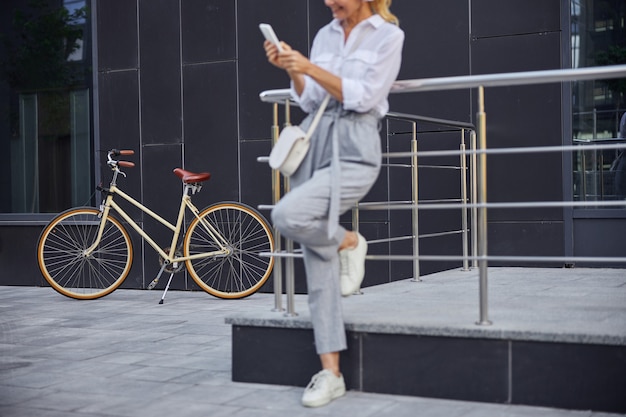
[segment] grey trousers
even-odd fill
[[[273,224],[284,236],[300,244],[303,250],[308,292],[308,300],[314,332],[316,349],[318,354],[341,351],[347,348],[341,301],[339,273],[339,263],[338,248],[347,230],[339,225],[332,237],[328,237],[328,217],[331,177],[330,166],[315,171],[310,179],[299,185],[284,196],[272,211]],[[341,161],[340,202],[340,213],[346,212],[368,192],[376,180],[380,167],[352,162]]]

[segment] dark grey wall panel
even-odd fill
[[[562,145],[561,89],[559,84],[546,84],[515,87],[487,88],[485,94],[485,109],[487,121],[487,145],[491,148]],[[562,199],[562,158],[559,152],[529,155],[488,156],[488,200],[493,201],[549,201]],[[476,74],[539,70],[559,68],[561,43],[559,33],[550,33],[474,40],[472,44],[472,73]],[[546,219],[557,220],[562,219],[562,210],[529,211],[524,208],[490,213],[490,221],[515,219],[532,220]]]
[[[241,200],[247,204],[256,208],[261,204],[272,204],[272,198],[271,193],[266,192],[271,189],[272,183],[272,174],[271,169],[266,162],[257,162],[257,157],[265,155],[269,155],[271,144],[269,140],[250,140],[240,142],[241,155],[240,160],[241,184]],[[264,211],[263,215],[269,219],[269,211]]]
[[[626,409],[626,377],[626,352],[623,346],[609,346],[570,344],[553,344],[525,342],[515,342],[512,348],[512,369],[513,403],[545,406],[559,408],[569,408],[623,413]]]
[[[181,143],[182,137],[182,130],[180,64],[180,13],[178,0],[140,0],[140,63],[141,67],[140,76],[141,116],[142,140],[143,144]]]
[[[240,124],[240,138],[270,138],[270,127],[272,120],[272,105],[260,102],[259,93],[265,90],[289,87],[289,79],[285,72],[276,68],[267,62],[263,46],[264,39],[258,28],[259,23],[265,22],[272,24],[278,37],[297,49],[308,55],[308,43],[306,2],[289,0],[241,0],[237,2],[238,32],[238,56],[239,60],[238,69]],[[299,113],[294,113],[294,121],[300,121]]]
[[[21,226],[0,226],[0,285],[16,285],[37,286],[44,285],[45,281],[38,267],[36,250],[40,234],[44,226],[35,226],[31,227]]]
[[[469,3],[452,0],[446,0],[434,2],[422,1],[417,5],[413,0],[393,1],[392,10],[400,20],[400,27],[405,31],[405,43],[403,49],[402,64],[398,78],[400,80],[462,75],[470,74],[469,27]],[[471,108],[469,91],[461,90],[431,93],[391,94],[390,101],[392,111],[423,115],[467,122],[471,121]]]
[[[232,377],[233,381],[244,382],[253,382],[264,381],[272,384],[304,386],[308,384],[310,376],[319,371],[319,361],[315,349],[312,329],[259,328],[244,326],[233,326],[232,339],[232,351],[234,356],[241,360],[233,361]],[[356,345],[359,339],[351,333],[347,334],[348,350],[340,352],[340,360],[347,389],[359,389],[360,382],[359,378],[360,370]],[[258,355],[249,355],[251,347]],[[273,358],[282,358],[274,362]]]
[[[235,13],[235,3],[231,0],[216,0],[212,1],[202,0],[181,0],[182,37],[182,55],[184,64],[234,59],[236,55],[236,32],[232,29],[236,28]]]
[[[553,33],[538,33],[507,37],[498,37],[473,40],[471,44],[472,52],[472,74],[530,71],[553,69],[559,69],[561,65],[561,36],[559,32]]]
[[[187,65],[183,68],[185,129],[185,168],[194,171],[209,171],[213,176],[199,197],[199,202],[213,202],[221,200],[239,200],[239,146],[237,135],[237,107],[236,66],[235,62],[220,62],[222,63]]]
[[[405,33],[405,42],[403,50],[403,61],[399,79],[405,79],[459,75],[468,74],[469,66],[468,35],[469,31],[469,2],[462,2],[455,0],[423,1],[417,3],[413,0],[395,0],[392,5],[392,10],[400,20],[400,26]]]
[[[472,37],[488,37],[517,34],[554,31],[560,31],[560,4],[565,3],[567,8],[570,4],[557,0],[527,0],[523,1],[515,0],[472,0]]]
[[[96,154],[96,163],[100,164],[102,177],[95,181],[108,185],[111,179],[111,171],[106,164],[106,152],[111,149],[131,149],[135,151],[135,156],[123,158],[136,163],[141,159],[141,140],[139,132],[139,105],[138,72],[134,70],[102,73],[99,75],[100,95],[99,99],[100,113],[100,148]],[[128,177],[119,179],[119,183],[127,193],[136,196],[140,195],[141,167],[127,169],[129,173]],[[139,211],[133,207],[125,205],[132,217],[139,220]]]
[[[99,71],[133,68],[138,68],[138,45],[137,0],[110,0],[110,1],[97,1],[98,31],[98,57]]]
[[[397,335],[364,334],[362,337],[363,391],[475,401],[506,402],[508,395],[508,343],[504,341],[490,341],[475,339],[428,337],[416,337]],[[472,379],[472,385],[463,382]],[[462,355],[457,354],[462,351]]]
[[[142,188],[143,204],[175,226],[182,191],[182,182],[171,172],[174,168],[182,166],[182,147],[178,144],[171,145],[143,146],[141,168],[146,174],[143,179]],[[162,248],[170,247],[173,232],[146,214],[143,214],[143,228],[155,241]],[[157,276],[160,267],[158,253],[146,243],[145,256],[145,276],[147,284]],[[185,272],[177,273],[172,283],[172,288],[185,288],[184,282]],[[163,288],[167,282],[168,274],[164,274],[158,288]]]
[[[513,222],[490,222],[488,233],[488,254],[495,256],[564,256],[563,239],[564,231],[562,222],[525,222],[511,221]],[[523,266],[551,267],[550,266],[562,267],[564,263],[554,262],[549,263],[541,262],[523,263]],[[519,263],[511,262],[490,262],[489,265],[519,265]]]
[[[131,148],[138,152],[140,143],[139,128],[139,90],[138,73],[135,69],[127,71],[100,73],[99,78],[100,94],[99,106],[101,151],[114,147],[121,148]]]
[[[624,224],[626,220],[622,217],[617,216],[614,218],[606,218],[600,219],[586,218],[574,218],[574,236],[579,236],[580,238],[574,240],[574,256],[603,256],[626,257],[626,228]],[[612,264],[611,266],[626,267],[626,263]],[[581,263],[578,265],[585,265],[585,263]],[[594,264],[590,266],[595,266],[598,264]]]

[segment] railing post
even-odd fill
[[[467,163],[466,158],[465,135],[465,129],[461,129],[460,158],[460,169],[461,173],[460,178],[461,183],[462,215],[462,240],[463,262],[463,271],[469,271],[468,253],[468,227],[467,204]]]
[[[412,154],[411,161],[412,187],[412,198],[413,202],[412,217],[413,247],[413,281],[417,282],[421,281],[420,275],[419,258],[419,230],[418,207],[418,160],[417,153],[418,149],[417,134],[417,123],[413,122],[412,125],[412,131],[411,150]]]
[[[476,258],[478,245],[477,236],[478,223],[477,222],[477,208],[475,204],[477,201],[477,152],[476,154],[477,146],[477,136],[476,131],[472,131],[470,139],[471,143],[470,146],[472,152],[470,162],[470,172],[471,192],[470,201],[473,205],[471,209],[471,235],[472,239],[471,252],[474,258],[472,262],[472,267],[475,268],[479,265]]]
[[[488,325],[492,324],[488,317],[488,283],[487,270],[488,264],[486,259],[487,253],[487,208],[484,206],[478,208],[478,234],[479,298],[480,316],[479,321],[475,324],[482,325]],[[486,161],[487,157],[485,151],[487,147],[486,142],[486,115],[484,111],[484,89],[481,85],[479,88],[479,110],[477,116],[477,125],[479,145],[479,150],[482,151],[478,157],[478,204],[484,204],[487,202],[487,192]]]
[[[288,256],[285,262],[285,267],[286,271],[285,281],[287,301],[287,310],[284,316],[297,316],[295,309],[295,293],[294,270],[294,256]],[[291,126],[290,107],[290,103],[288,98],[285,103],[285,126]],[[294,243],[290,238],[285,241],[287,254],[292,255],[294,250]],[[290,183],[289,178],[284,178],[284,192],[286,195],[290,190]]]
[[[282,302],[282,258],[278,257],[275,260],[273,270],[273,278],[275,302],[274,309],[271,311],[283,311]],[[280,186],[281,182],[280,177],[280,172],[277,170],[272,170],[272,199],[274,206],[280,199]],[[278,109],[278,103],[274,103],[273,108],[273,122],[271,134],[272,136],[272,146],[274,146],[279,136]],[[275,252],[279,253],[281,250],[281,236],[279,231],[275,227],[273,228],[274,238]]]
[[[359,231],[359,216],[360,214],[359,209],[358,202],[357,202],[351,211],[352,219],[352,230],[358,233]],[[360,287],[355,291],[354,295],[355,294],[363,294]]]

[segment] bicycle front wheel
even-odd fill
[[[254,293],[267,281],[274,264],[274,257],[259,257],[260,252],[273,252],[274,242],[270,227],[262,215],[252,208],[242,204],[229,202],[216,204],[205,209],[191,223],[184,238],[184,255],[189,256],[220,250],[220,246],[212,235],[221,240],[230,251],[229,255],[192,259],[186,261],[188,271],[194,281],[206,292],[220,298],[233,299],[246,297]]]
[[[100,243],[90,255],[86,252],[96,240],[101,222],[98,209],[85,207],[67,210],[56,217],[46,226],[40,237],[37,250],[39,267],[46,281],[57,291],[66,296],[77,299],[94,299],[107,295],[120,286],[130,271],[133,255],[131,239],[121,223],[109,215],[105,223]]]

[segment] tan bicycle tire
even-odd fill
[[[109,214],[104,230],[101,244],[91,256],[86,257],[82,254],[92,243],[100,223],[99,210],[91,207],[81,207],[70,209],[61,213],[49,222],[40,235],[37,250],[38,264],[44,278],[53,289],[68,297],[76,299],[96,299],[109,294],[121,285],[129,274],[133,258],[133,248],[130,236],[119,220]]]
[[[247,205],[235,202],[222,202],[205,208],[190,224],[184,237],[183,248],[185,256],[218,250],[217,246],[207,235],[199,219],[209,221],[229,242],[232,253],[226,257],[194,260],[186,260],[187,271],[195,283],[204,291],[219,298],[230,299],[244,298],[253,294],[260,289],[270,276],[274,265],[274,258],[257,256],[262,252],[274,252],[274,241],[270,226],[260,213]]]

